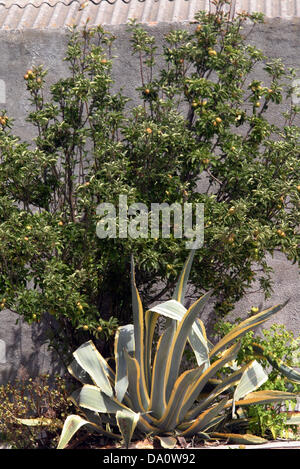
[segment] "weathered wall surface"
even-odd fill
[[[0,79],[5,85],[6,103],[0,103],[0,107],[6,108],[8,114],[15,118],[14,132],[22,138],[30,139],[31,133],[25,119],[30,107],[23,77],[26,70],[34,65],[44,64],[48,71],[48,84],[67,74],[66,64],[61,60],[64,56],[67,40],[65,30],[25,30],[0,30]],[[21,322],[14,324],[18,316],[8,311],[1,312],[0,331],[0,348],[0,383],[14,378],[22,367],[26,368],[30,374],[34,375],[44,371],[53,370],[56,366],[44,343],[43,326],[29,327]],[[284,324],[298,336],[300,331],[300,282],[298,266],[289,264],[282,255],[276,255],[270,262],[275,269],[274,276],[275,287],[273,297],[266,302],[259,293],[251,294],[237,305],[236,313],[239,317],[253,306],[269,306],[290,298],[290,302],[274,321]],[[268,55],[272,57],[282,57],[286,64],[300,69],[300,23],[298,19],[286,21],[275,19],[258,28],[255,33],[249,38]],[[117,34],[116,49],[116,58],[113,71],[117,87],[124,87],[124,93],[134,98],[134,88],[139,85],[136,60],[130,55],[129,38],[124,25],[110,27]],[[149,28],[160,45],[164,32],[179,25],[161,23]],[[203,317],[208,324],[212,311],[204,311]],[[279,116],[272,113],[271,118],[278,121]],[[6,352],[2,351],[4,341],[6,345]],[[261,70],[256,77],[263,77]]]

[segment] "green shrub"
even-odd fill
[[[149,209],[151,203],[203,203],[205,207],[205,244],[197,253],[191,281],[199,291],[213,289],[217,299],[216,312],[225,315],[257,279],[266,296],[271,292],[271,271],[266,255],[278,249],[295,262],[299,262],[299,225],[300,177],[298,110],[291,102],[293,71],[285,69],[280,60],[271,60],[247,41],[242,29],[248,20],[254,24],[263,22],[261,15],[240,14],[231,19],[224,10],[228,2],[220,0],[215,14],[199,12],[193,24],[184,29],[174,29],[165,35],[162,50],[158,50],[154,37],[134,22],[130,25],[133,62],[139,68],[141,82],[136,92],[137,105],[133,105],[120,90],[113,91],[112,65],[113,35],[101,28],[71,31],[66,57],[70,74],[48,87],[45,69],[41,65],[27,71],[24,77],[32,106],[26,120],[36,134],[33,142],[20,141],[11,131],[12,120],[4,110],[0,122],[0,305],[17,312],[29,323],[47,318],[51,343],[56,347],[61,358],[88,339],[107,339],[113,335],[118,323],[127,323],[131,300],[128,290],[130,255],[138,259],[136,279],[145,307],[173,288],[185,258],[185,240],[174,238],[133,238],[100,239],[96,237],[97,207],[101,201],[117,205],[121,194],[127,196],[129,204],[142,201]],[[274,124],[266,111],[285,112],[281,123],[279,116]],[[254,78],[258,67],[264,68],[265,82]]]

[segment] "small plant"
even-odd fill
[[[256,328],[281,309],[284,305],[279,305],[258,313],[239,324],[213,346],[207,339],[203,323],[197,317],[199,312],[211,296],[211,292],[206,293],[187,310],[182,304],[195,251],[191,251],[180,276],[172,299],[154,307],[144,314],[140,297],[135,282],[134,269],[132,261],[132,284],[133,324],[119,327],[115,339],[115,369],[110,367],[91,341],[85,343],[74,352],[74,359],[69,368],[70,373],[84,385],[70,397],[84,415],[71,415],[66,418],[58,446],[59,449],[64,448],[79,428],[85,425],[97,432],[124,441],[127,447],[135,431],[153,435],[171,435],[175,442],[178,435],[188,437],[199,435],[203,438],[217,437],[250,443],[261,443],[265,440],[254,435],[226,434],[233,424],[237,428],[239,423],[229,418],[236,415],[236,409],[259,403],[271,403],[295,399],[295,393],[272,390],[255,391],[267,380],[267,375],[259,363],[255,360],[216,380],[217,374],[225,365],[229,366],[236,358],[240,349],[239,339],[249,331]],[[198,362],[195,368],[181,372],[180,367],[183,353],[188,340]],[[152,349],[155,326],[160,315],[167,318],[165,331],[160,335],[153,354]]]
[[[240,367],[253,360],[254,358],[265,367],[271,366],[267,381],[262,385],[261,389],[271,389],[281,391],[287,391],[300,392],[300,376],[296,369],[299,368],[299,360],[300,356],[299,345],[300,337],[295,338],[293,333],[287,330],[285,326],[280,324],[274,324],[267,330],[262,330],[261,336],[253,337],[253,332],[248,332],[241,340],[241,346],[236,361]],[[249,421],[249,428],[257,434],[261,436],[267,436],[272,438],[283,437],[287,435],[296,437],[298,430],[298,425],[300,424],[299,413],[287,412],[290,405],[284,406],[281,403],[273,405],[255,405],[248,407],[245,413]],[[226,334],[236,326],[228,322],[221,322],[216,325],[216,332],[222,336]],[[253,315],[253,308],[249,313]]]
[[[72,405],[67,399],[67,392],[65,383],[62,377],[56,377],[53,384],[50,381],[49,376],[45,375],[33,379],[29,378],[25,379],[20,379],[8,384],[0,386],[0,440],[7,442],[13,449],[24,449],[51,448],[56,447],[65,416],[72,410]]]

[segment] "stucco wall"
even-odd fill
[[[67,42],[65,30],[39,31],[35,30],[7,31],[1,30],[0,35],[0,78],[5,84],[6,103],[0,106],[6,108],[9,115],[15,117],[14,132],[22,138],[30,138],[30,131],[25,119],[29,106],[23,77],[26,70],[34,65],[44,64],[49,71],[48,78],[49,83],[53,83],[59,77],[67,73],[66,65],[62,60]],[[43,326],[30,327],[20,322],[16,325],[17,315],[4,310],[1,314],[0,331],[0,348],[0,383],[13,378],[25,367],[31,375],[50,370],[57,370],[55,362],[47,350],[47,344],[44,344]],[[275,285],[273,297],[265,303],[261,294],[251,294],[237,305],[236,313],[239,317],[253,306],[268,306],[292,298],[286,308],[267,324],[275,321],[284,324],[298,336],[300,329],[300,316],[299,312],[300,296],[300,283],[298,266],[292,265],[281,255],[276,255],[270,262],[275,269],[274,278]],[[282,57],[286,64],[300,69],[300,22],[296,20],[285,21],[273,20],[259,27],[249,39],[271,57]],[[115,52],[118,57],[115,62],[113,71],[117,86],[123,87],[125,94],[134,98],[134,90],[138,84],[137,64],[136,59],[131,56],[128,35],[125,26],[111,27],[117,35]],[[159,24],[150,28],[160,45],[164,33],[172,26],[168,24]],[[212,313],[211,309],[207,309],[202,316],[209,326]],[[278,114],[270,114],[271,119],[278,121]],[[258,71],[257,78],[263,77],[262,71]],[[6,351],[2,350],[5,342]]]

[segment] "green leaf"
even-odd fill
[[[141,383],[141,389],[146,395],[147,391],[147,385],[145,373],[145,340],[144,321],[144,317],[143,308],[139,293],[137,289],[135,281],[134,262],[132,256],[131,263],[131,278],[132,300],[133,319],[134,327],[135,356],[135,360],[136,359],[139,366],[139,380]]]
[[[160,336],[157,346],[157,348],[153,364],[152,380],[150,400],[149,408],[150,408],[152,412],[151,415],[158,419],[162,416],[164,412],[166,407],[165,390],[165,373],[167,364],[167,360],[169,356],[170,352],[170,348],[172,339],[175,331],[171,326]]]
[[[105,393],[109,396],[113,396],[113,391],[109,381],[107,372],[105,368],[104,363],[108,366],[105,360],[97,350],[92,341],[88,341],[78,348],[73,354],[74,357],[78,363],[90,376],[95,384]]]
[[[139,420],[139,414],[137,413],[132,412],[132,411],[123,410],[121,411],[117,411],[116,416],[116,420],[126,446],[128,449],[133,434],[137,424]]]
[[[213,391],[210,392],[208,396],[203,399],[199,394],[198,399],[202,401],[198,404],[186,414],[186,419],[191,420],[195,418],[199,413],[207,408],[212,402],[216,397],[224,392],[229,388],[239,383],[242,376],[244,372],[251,364],[246,364],[245,366],[240,368],[223,379],[223,381],[215,387]]]
[[[239,383],[236,388],[233,396],[232,411],[232,415],[234,415],[235,409],[235,402],[243,398],[248,394],[254,391],[258,388],[264,383],[268,380],[268,376],[265,372],[262,366],[255,360],[246,368],[243,374]]]
[[[212,294],[212,291],[210,291],[205,294],[190,307],[185,314],[185,315],[179,324],[171,344],[170,353],[167,361],[166,370],[165,382],[166,386],[166,399],[168,400],[173,388],[175,382],[178,376],[178,373],[183,353],[189,333],[196,318],[199,313]]]
[[[287,300],[285,303],[272,307],[257,314],[245,320],[235,327],[218,342],[213,348],[210,352],[210,357],[212,357],[223,350],[227,346],[250,330],[256,328],[264,322],[269,319],[269,317],[275,314],[283,308],[288,302]]]
[[[229,443],[244,444],[249,445],[262,444],[267,443],[267,440],[258,436],[257,436],[250,434],[244,434],[244,435],[229,433],[218,433],[214,432],[209,435],[213,438],[224,439]]]
[[[159,420],[153,419],[155,425],[163,431],[168,431],[173,430],[180,421],[178,417],[180,412],[187,392],[203,372],[204,365],[185,372],[177,379],[173,388],[171,396],[165,411],[161,418]]]
[[[204,336],[204,328],[202,322],[197,318],[193,324],[188,336],[189,342],[194,352],[197,362],[198,366],[205,362],[207,368],[209,365],[209,352],[207,340],[206,336]],[[173,299],[157,305],[151,308],[151,311],[154,311],[163,316],[180,322],[188,310],[180,303],[177,300]]]
[[[178,422],[182,421],[185,416],[190,409],[193,403],[210,378],[215,375],[217,371],[223,367],[227,362],[235,358],[240,348],[240,344],[236,343],[227,350],[220,359],[216,360],[210,367],[205,370],[198,380],[196,380],[192,388],[187,390],[184,401],[180,410],[178,418]],[[200,411],[201,405],[196,408]]]
[[[145,384],[145,380],[141,378],[141,373],[140,366],[138,362],[135,358],[129,356],[128,352],[125,351],[125,356],[127,364],[128,376],[128,390],[133,406],[133,410],[137,412],[143,413],[148,409],[149,403],[149,398]]]
[[[63,426],[61,420],[57,419],[53,419],[44,417],[39,417],[41,418],[24,419],[20,418],[16,418],[15,420],[24,425],[29,426],[47,426],[45,427],[50,426],[59,428]]]
[[[89,429],[114,439],[120,439],[120,436],[116,434],[108,432],[97,425],[77,415],[71,415],[66,418],[58,444],[57,449],[64,449],[75,434],[82,426],[88,426]]]
[[[79,390],[74,392],[71,397],[71,400],[73,400],[80,406],[96,412],[105,413],[115,413],[119,410],[127,409],[127,407],[119,402],[113,397],[109,397],[96,386],[90,385],[85,385]]]
[[[161,436],[157,435],[156,437],[159,441],[163,449],[174,449],[177,443],[177,439],[175,437],[167,436]]]
[[[267,361],[290,381],[296,383],[300,383],[300,374],[298,371],[291,367],[287,365],[281,360],[278,361],[269,354],[265,352],[264,348],[260,345],[256,343],[252,344],[253,352],[258,355],[258,357],[267,359]]]
[[[296,413],[289,414],[288,418],[285,423],[287,424],[285,425],[300,425],[300,412],[296,412]]]
[[[153,311],[147,310],[145,314],[145,372],[145,377],[148,394],[150,394],[150,390],[152,371],[151,372],[152,347],[155,328],[157,321],[159,315]]]
[[[219,403],[207,409],[200,415],[198,417],[189,428],[182,432],[182,436],[191,436],[208,428],[210,424],[219,414],[224,408],[227,402],[228,398],[222,399]]]
[[[116,368],[115,379],[115,390],[117,398],[121,403],[123,399],[128,387],[127,362],[125,356],[125,350],[130,354],[134,352],[134,334],[133,325],[129,324],[130,325],[121,326],[117,329],[114,346]]]
[[[235,406],[246,406],[254,404],[265,404],[273,402],[278,402],[286,400],[292,400],[296,399],[299,395],[294,393],[272,390],[261,390],[248,394],[245,399],[240,400],[235,402]]]
[[[88,373],[80,366],[78,362],[74,359],[68,367],[67,369],[71,375],[83,384],[93,384],[93,381]]]
[[[195,253],[196,252],[193,248],[190,252],[188,257],[184,265],[177,283],[173,296],[174,299],[181,303],[183,303],[185,296],[188,280]]]
[[[89,422],[81,417],[77,415],[71,415],[66,418],[63,428],[58,444],[57,449],[64,449],[67,445],[76,432],[83,426],[89,424]]]

